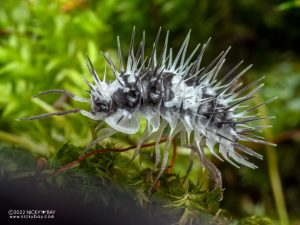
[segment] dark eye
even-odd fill
[[[100,112],[108,112],[109,111],[109,107],[107,103],[103,102],[97,102],[94,104],[98,107]]]

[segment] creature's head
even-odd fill
[[[117,78],[116,80],[108,84],[105,82],[106,78],[106,71],[105,69],[103,81],[100,80],[89,58],[87,65],[90,71],[94,81],[94,85],[89,82],[85,80],[90,88],[91,108],[91,112],[94,120],[104,120],[109,126],[118,131],[124,133],[129,134],[133,134],[137,132],[140,126],[138,116],[133,112],[127,110],[119,106],[125,103],[119,100],[119,104],[112,98],[118,89],[119,89],[124,85],[120,83],[119,78],[119,74],[115,70],[113,66],[110,66]],[[110,65],[111,65],[111,60],[106,58]]]
[[[116,108],[112,99],[108,86],[105,82],[101,82],[97,83],[94,87],[93,85],[90,92],[91,104],[91,112],[97,119],[98,120],[103,120],[112,115],[116,112]]]
[[[120,108],[117,104],[113,99],[114,90],[117,90],[120,84],[116,81],[109,84],[102,81],[96,80],[95,85],[89,84],[91,89],[90,93],[91,103],[91,112],[93,116],[94,116],[96,120],[104,120],[109,126],[118,131],[128,134],[132,134],[137,132],[139,128],[139,124],[138,117],[125,109]]]

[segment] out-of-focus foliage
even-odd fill
[[[256,224],[263,225],[271,225],[273,223],[270,219],[266,218],[261,218],[257,216],[253,216],[251,217],[244,218],[238,223],[241,225],[258,225]]]
[[[291,1],[284,2],[279,5],[278,5],[277,9],[282,10],[286,10],[295,8],[300,7],[300,1],[298,0],[289,0]]]
[[[3,168],[9,168],[12,173],[30,175],[35,168],[14,170],[18,167],[16,159],[27,162],[42,156],[50,160],[53,169],[64,165],[77,158],[81,147],[67,148],[64,144],[68,141],[75,146],[85,146],[91,139],[89,120],[78,115],[70,115],[63,117],[55,117],[38,121],[22,122],[15,120],[21,117],[79,107],[89,110],[89,106],[83,103],[76,103],[62,96],[50,95],[37,100],[30,97],[41,91],[51,89],[67,89],[80,96],[87,96],[83,76],[90,77],[85,64],[85,54],[89,54],[100,77],[105,66],[105,62],[99,51],[108,51],[116,60],[116,36],[119,35],[125,54],[128,47],[132,29],[136,25],[137,38],[142,37],[142,31],[146,30],[146,49],[150,50],[157,31],[161,25],[164,31],[170,30],[170,45],[177,50],[188,30],[192,29],[190,50],[199,42],[203,43],[211,36],[212,40],[204,59],[207,64],[216,54],[231,45],[232,49],[224,68],[224,72],[243,59],[250,64],[254,63],[254,69],[244,76],[243,81],[246,84],[266,74],[265,85],[256,101],[266,100],[277,95],[278,99],[265,107],[269,115],[273,115],[277,118],[272,120],[273,128],[267,132],[279,146],[275,149],[278,155],[279,170],[290,217],[295,224],[299,221],[300,203],[295,200],[300,199],[299,187],[300,177],[297,167],[299,162],[300,118],[300,68],[299,49],[300,31],[299,27],[300,13],[297,1],[284,1],[270,0],[264,1],[244,0],[240,1],[178,0],[173,1],[157,0],[144,1],[140,0],[127,0],[123,1],[111,0],[96,1],[90,0],[24,0],[0,1],[0,141],[20,146],[30,151],[22,154],[9,148],[1,148],[0,154],[1,174],[5,176]],[[255,215],[261,216],[239,221],[243,224],[256,224],[252,221],[264,221],[265,216],[278,220],[270,185],[267,161],[258,162],[260,169],[254,171],[244,168],[237,170],[212,158],[221,169],[225,188],[220,208],[224,208],[237,218]],[[141,192],[151,184],[140,180],[150,171],[135,164],[136,168],[125,168],[136,172],[120,175],[126,170],[117,168],[129,159],[125,153],[107,153],[99,158],[95,156],[67,172],[73,174],[68,179],[82,179],[80,171],[89,170],[91,174],[104,180],[112,178],[121,183],[131,182],[135,187],[140,205],[145,204],[146,196]],[[191,202],[182,200],[195,192],[201,207],[209,208],[209,195],[203,194],[196,186],[192,188],[191,193],[182,191],[171,193],[171,189],[185,174],[189,160],[187,155],[179,148],[173,175],[169,178],[164,176],[160,189],[163,194],[173,194],[174,199],[169,205],[185,209],[192,219],[194,211],[185,205]],[[118,135],[109,141],[120,146],[127,146],[137,142],[140,134],[132,136]],[[192,185],[197,185],[197,178],[207,179],[207,174],[201,172],[200,165],[196,164],[190,175]],[[152,161],[151,151],[144,151],[140,157],[150,168]],[[261,153],[265,153],[265,146],[251,146]],[[58,176],[57,181],[66,182],[67,176]],[[220,206],[216,205],[208,212],[214,214]],[[118,173],[111,173],[111,168]]]

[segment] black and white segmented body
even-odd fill
[[[135,29],[133,32],[126,67],[124,67],[119,38],[118,43],[119,71],[108,55],[103,54],[115,76],[115,80],[107,83],[105,79],[106,75],[105,70],[103,81],[99,78],[89,58],[87,64],[94,80],[93,84],[85,80],[90,88],[90,98],[88,99],[78,97],[69,92],[62,90],[52,90],[40,93],[39,95],[55,92],[64,93],[75,100],[90,103],[91,111],[76,109],[62,112],[39,115],[26,119],[37,119],[54,115],[61,115],[71,113],[80,113],[96,121],[104,121],[110,126],[105,131],[105,135],[101,135],[89,145],[90,146],[118,132],[133,134],[139,130],[140,126],[139,120],[142,116],[148,121],[143,136],[139,142],[134,154],[133,158],[138,154],[142,144],[149,139],[153,139],[157,142],[155,146],[156,158],[155,166],[161,164],[159,173],[156,180],[157,181],[167,166],[170,142],[180,133],[182,145],[190,147],[197,153],[203,163],[212,173],[219,186],[221,185],[220,176],[212,163],[206,160],[203,151],[203,146],[207,146],[210,152],[221,160],[225,160],[236,166],[241,164],[251,168],[257,168],[254,164],[248,161],[244,155],[250,155],[262,159],[261,155],[238,143],[239,140],[268,144],[272,144],[251,133],[264,127],[251,126],[251,121],[265,119],[250,115],[256,108],[271,101],[265,102],[255,107],[237,111],[238,108],[242,108],[244,102],[252,98],[254,93],[263,85],[258,85],[263,78],[256,81],[245,87],[238,83],[239,78],[251,67],[249,66],[239,72],[236,72],[242,63],[237,64],[234,68],[224,75],[219,75],[229,49],[220,53],[206,68],[201,65],[202,58],[209,41],[200,48],[200,43],[190,55],[186,54],[190,37],[190,31],[177,54],[173,54],[172,48],[168,48],[168,40],[169,32],[167,32],[162,51],[158,52],[157,47],[160,34],[160,29],[153,45],[151,56],[146,57],[144,53],[145,39],[145,32],[136,52],[134,47]],[[168,133],[168,139],[165,146],[162,161],[160,157],[160,142],[162,135]],[[247,91],[254,86],[253,91]]]

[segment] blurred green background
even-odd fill
[[[120,36],[123,52],[127,52],[133,26],[136,26],[137,40],[142,37],[142,31],[146,30],[146,47],[149,54],[159,26],[165,31],[170,30],[170,44],[174,49],[178,49],[189,29],[192,30],[190,46],[190,52],[199,42],[203,43],[211,36],[213,38],[203,60],[207,63],[220,52],[229,46],[233,47],[228,56],[224,70],[231,68],[241,60],[245,60],[247,64],[254,64],[253,69],[242,78],[245,85],[266,74],[265,85],[256,98],[256,104],[278,95],[278,99],[260,110],[262,115],[273,115],[277,118],[267,122],[274,126],[264,133],[267,139],[278,144],[277,148],[269,148],[265,146],[250,146],[265,156],[264,160],[254,162],[259,165],[259,169],[251,170],[247,168],[238,169],[212,158],[222,172],[225,190],[221,207],[227,210],[234,216],[239,218],[252,215],[266,216],[281,224],[289,224],[285,213],[288,212],[290,224],[300,224],[300,171],[298,167],[300,160],[299,142],[300,138],[300,22],[300,1],[268,0],[264,1],[244,0],[213,1],[205,0],[176,0],[172,1],[160,0],[126,0],[122,1],[112,0],[95,1],[89,0],[1,0],[0,5],[0,142],[22,147],[35,156],[49,158],[67,141],[77,146],[85,146],[91,139],[90,129],[87,118],[77,115],[72,115],[30,122],[19,122],[16,118],[77,107],[89,108],[85,104],[75,103],[63,97],[53,95],[37,99],[30,98],[40,91],[51,89],[66,89],[80,96],[87,97],[86,87],[83,81],[83,75],[89,77],[84,54],[89,55],[100,75],[104,69],[105,62],[99,51],[109,52],[116,61],[116,36]],[[122,138],[122,143],[136,143],[137,136]],[[180,174],[180,158],[177,169]],[[283,203],[282,192],[286,206]]]

